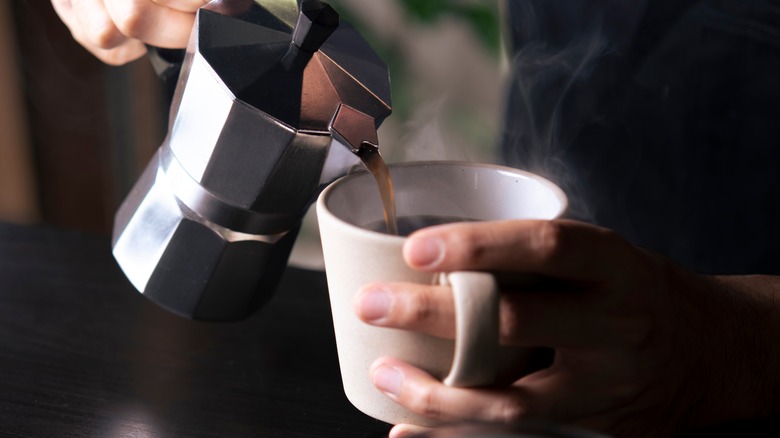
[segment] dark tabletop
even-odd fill
[[[390,426],[363,415],[348,402],[342,390],[324,273],[289,267],[272,301],[247,321],[235,323],[207,323],[190,321],[163,310],[134,290],[112,259],[108,237],[42,227],[19,226],[0,222],[0,437],[359,437],[374,438],[385,437]],[[780,417],[717,425],[682,436],[689,437],[731,436],[780,437]]]
[[[0,223],[0,436],[25,437],[197,437],[384,437],[390,427],[359,412],[347,401],[342,390],[324,273],[289,267],[272,301],[247,321],[235,323],[206,323],[187,320],[161,309],[133,289],[111,257],[109,237],[41,227],[29,227]]]

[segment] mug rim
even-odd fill
[[[539,183],[551,191],[560,203],[560,212],[552,219],[561,217],[566,211],[569,205],[567,196],[561,188],[550,180],[536,173],[499,164],[452,160],[427,160],[425,161],[412,161],[386,164],[391,172],[393,168],[420,167],[452,167],[481,168],[505,172],[520,176]],[[368,177],[374,178],[369,171],[364,167],[343,176],[327,186],[319,195],[317,201],[317,211],[325,213],[333,219],[341,226],[345,226],[357,232],[362,232],[375,237],[403,240],[408,237],[404,236],[394,235],[361,227],[344,220],[331,211],[327,206],[328,198],[334,190],[354,179]]]

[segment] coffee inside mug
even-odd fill
[[[460,222],[472,222],[477,220],[471,218],[458,216],[417,215],[411,216],[403,216],[397,218],[397,235],[405,237],[420,229],[432,226]],[[387,222],[384,219],[368,224],[362,227],[369,230],[383,233],[387,232]]]

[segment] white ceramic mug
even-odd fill
[[[405,423],[434,427],[435,422],[407,410],[373,387],[369,374],[370,364],[379,356],[390,356],[409,362],[452,386],[480,386],[490,384],[496,376],[518,367],[518,362],[528,360],[528,349],[498,348],[498,290],[492,274],[477,272],[458,272],[439,275],[411,270],[402,259],[402,246],[406,238],[370,230],[365,227],[383,220],[383,209],[376,182],[370,173],[361,172],[341,178],[324,190],[316,203],[344,392],[352,404],[368,415],[392,424]],[[434,161],[404,163],[390,166],[399,218],[413,216],[459,217],[482,221],[514,219],[551,219],[559,216],[567,206],[566,196],[557,186],[542,177],[522,171],[496,165],[459,162]],[[456,308],[456,341],[401,330],[371,326],[361,321],[353,311],[355,296],[362,285],[372,282],[400,282],[428,283],[441,282],[452,286]]]

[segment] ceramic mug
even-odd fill
[[[483,272],[459,272],[434,274],[416,271],[406,265],[401,256],[405,237],[371,230],[385,218],[376,182],[368,172],[360,172],[344,177],[327,187],[318,198],[317,210],[341,373],[345,394],[352,404],[367,415],[392,424],[405,423],[434,427],[436,422],[407,410],[377,390],[370,381],[369,366],[380,356],[394,357],[411,363],[452,386],[488,386],[498,377],[521,367],[520,363],[529,359],[529,349],[498,346],[498,311],[499,293],[494,276]],[[537,175],[497,165],[446,161],[404,163],[389,166],[394,190],[398,217],[456,217],[480,221],[516,219],[551,219],[560,216],[567,206],[567,197],[555,184]],[[456,337],[452,340],[396,329],[371,326],[360,320],[354,312],[354,300],[361,286],[371,282],[411,282],[429,284],[437,282],[450,285],[454,295],[456,311]]]

